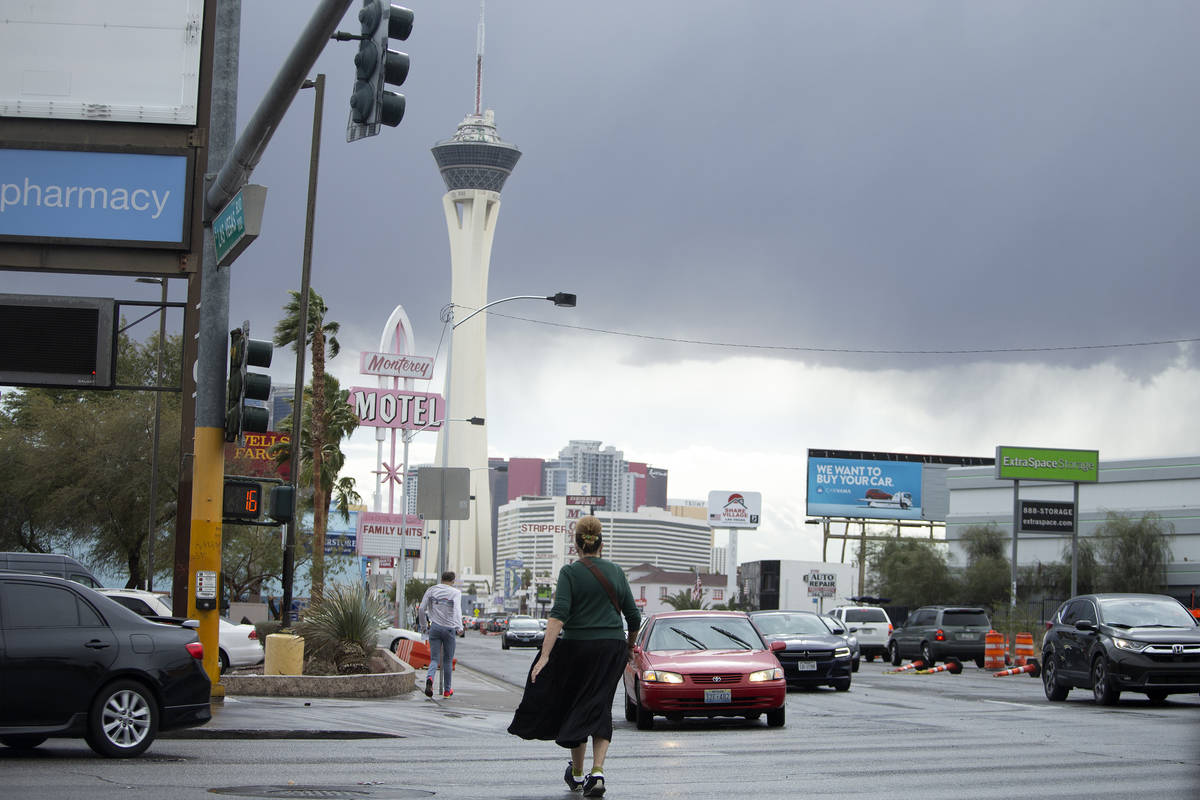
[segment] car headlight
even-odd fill
[[[683,676],[677,673],[659,670],[645,670],[642,675],[643,680],[647,682],[653,682],[679,684],[683,683]]]
[[[754,672],[749,675],[749,682],[760,682],[772,680],[779,680],[783,678],[783,670],[777,667],[769,669]]]
[[[851,654],[850,647],[839,647],[834,650],[834,658],[849,658]]]
[[[1113,637],[1113,642],[1116,647],[1120,649],[1132,652],[1141,652],[1144,648],[1148,646],[1146,643],[1120,638]]]

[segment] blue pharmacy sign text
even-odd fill
[[[188,158],[183,155],[65,151],[0,148],[0,237],[49,238],[180,247],[185,242],[186,224]]]

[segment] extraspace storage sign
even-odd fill
[[[807,514],[813,516],[865,518],[872,519],[911,519],[918,520],[922,518],[922,463],[916,462],[809,457],[808,466],[807,495]]]

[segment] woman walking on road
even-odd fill
[[[463,629],[461,607],[461,591],[454,587],[455,574],[452,570],[441,574],[441,583],[433,585],[424,593],[419,609],[420,616],[426,627],[430,649],[430,658],[425,687],[425,695],[432,698],[434,681],[440,664],[442,672],[443,697],[449,698],[453,695],[452,682],[453,661],[456,643],[456,635]]]
[[[601,522],[594,516],[580,518],[575,530],[575,544],[581,559],[564,566],[560,572],[540,654],[529,670],[524,696],[507,731],[526,739],[552,740],[572,753],[563,778],[570,789],[590,798],[605,794],[604,762],[613,732],[611,709],[615,691],[628,657],[628,646],[638,631],[640,616],[625,575],[617,564],[600,558],[603,541]],[[584,777],[584,761],[588,737],[592,739],[592,770]],[[622,615],[628,625],[628,637],[622,629]]]

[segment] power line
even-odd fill
[[[895,349],[849,348],[787,345],[770,345],[713,341],[636,333],[547,321],[491,312],[492,315],[531,323],[592,333],[663,342],[736,349],[825,353],[886,355],[963,355],[1096,350],[1146,347],[1200,342],[1200,337],[1120,343],[1104,344],[962,349]]]

